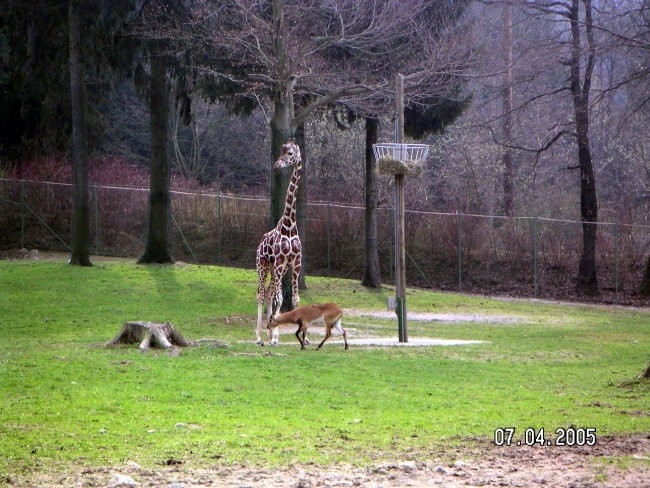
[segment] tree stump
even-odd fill
[[[650,378],[650,362],[649,362],[643,371],[637,375],[636,379],[639,380]]]
[[[111,347],[121,344],[130,344],[139,343],[139,350],[145,351],[152,347],[159,347],[167,349],[171,349],[175,346],[187,347],[193,345],[179,333],[171,323],[157,323],[142,321],[133,321],[131,322],[125,322],[121,330],[116,337],[109,342],[106,346]]]

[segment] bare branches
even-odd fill
[[[460,36],[430,2],[423,0],[410,0],[406,9],[403,0],[260,0],[235,0],[225,1],[194,0],[192,18],[175,36],[194,46],[193,59],[197,70],[240,85],[242,97],[265,93],[270,97],[293,97],[301,107],[296,124],[322,106],[343,101],[359,110],[380,113],[392,97],[392,78],[398,70],[415,78],[411,95],[414,104],[424,100],[423,93],[450,91],[446,87],[456,82],[472,56],[457,43]]]

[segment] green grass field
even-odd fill
[[[256,275],[253,271],[205,266],[143,266],[117,261],[98,262],[91,268],[72,267],[60,262],[16,262],[0,261],[0,474],[27,471],[116,464],[131,459],[145,466],[177,460],[187,464],[239,463],[274,466],[311,462],[325,464],[341,461],[366,465],[379,459],[420,458],[439,448],[490,441],[498,427],[516,427],[515,439],[522,439],[526,428],[544,429],[550,439],[558,428],[595,428],[598,436],[650,432],[650,383],[632,381],[650,359],[650,311],[608,307],[510,301],[409,289],[410,311],[494,315],[497,321],[410,322],[409,336],[483,340],[485,344],[445,347],[390,348],[352,347],[347,352],[336,341],[301,352],[294,336],[282,336],[278,349],[254,345]],[[159,349],[140,354],[136,346],[107,349],[103,347],[127,320],[172,321],[188,340],[219,339],[225,348],[209,342],[185,350],[176,358]],[[384,311],[389,289],[372,293],[353,281],[309,277],[302,304],[336,300],[343,308]],[[347,315],[342,322],[353,337],[396,335],[396,321]]]

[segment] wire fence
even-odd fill
[[[405,224],[408,284],[439,289],[540,298],[571,298],[575,296],[575,281],[582,243],[582,223],[578,221],[531,217],[507,217],[451,213],[406,211]],[[268,229],[269,199],[219,194],[172,191],[172,253],[177,260],[253,268],[258,240]],[[54,251],[69,251],[70,218],[72,209],[72,184],[0,179],[0,249],[31,248]],[[304,248],[307,274],[361,279],[363,274],[365,250],[364,207],[328,203],[308,203]],[[94,255],[136,257],[144,250],[148,210],[148,189],[101,186],[90,186],[91,249]],[[601,294],[598,300],[611,303],[638,303],[643,300],[637,293],[650,247],[650,226],[598,222],[597,253],[598,277]],[[378,243],[382,282],[393,283],[392,207],[381,207],[378,211]]]

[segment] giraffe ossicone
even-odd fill
[[[256,342],[262,346],[264,342],[261,336],[262,330],[263,309],[265,304],[267,311],[267,322],[278,313],[282,305],[282,279],[290,267],[292,271],[292,300],[294,308],[299,303],[298,282],[301,267],[302,249],[296,222],[296,201],[298,185],[302,174],[302,161],[299,147],[291,137],[282,147],[282,151],[274,166],[278,169],[293,166],[293,171],[286,194],[284,211],[275,228],[265,234],[257,248],[256,259],[256,266],[258,277],[258,290],[257,295],[258,313],[256,333]],[[268,334],[271,345],[277,345],[279,333],[277,327],[272,331],[268,329]],[[266,281],[270,274],[270,284],[266,287]]]

